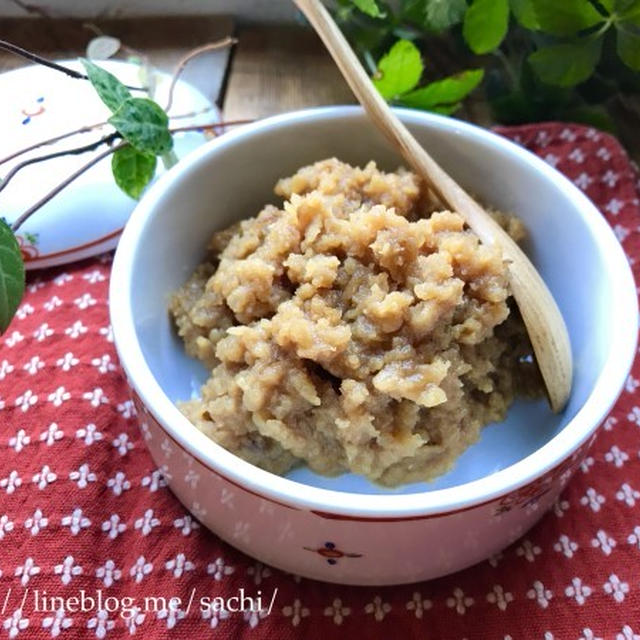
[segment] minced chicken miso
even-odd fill
[[[181,404],[181,409],[199,430],[243,459],[279,475],[302,463],[319,473],[334,475],[350,470],[385,485],[428,480],[448,470],[487,423],[502,420],[516,393],[541,395],[542,385],[523,323],[510,296],[507,267],[499,248],[482,244],[457,213],[442,209],[414,173],[401,169],[394,173],[381,172],[373,162],[360,169],[330,158],[304,168],[277,183],[275,193],[285,199],[282,206],[267,205],[258,215],[212,235],[209,257],[173,297],[170,308],[188,353],[202,361],[212,371],[198,398]],[[518,240],[523,234],[519,220],[497,213],[499,222]]]

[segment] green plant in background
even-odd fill
[[[618,108],[629,110],[638,118],[640,87],[640,0],[400,0],[393,3],[382,0],[338,0],[335,9],[336,19],[369,70],[377,87],[385,98],[396,104],[450,114],[455,112],[464,98],[484,80],[483,86],[494,120],[508,124],[555,119],[580,121],[610,130],[614,129],[612,114]],[[442,73],[442,68],[456,73],[418,87],[422,75],[429,78]]]

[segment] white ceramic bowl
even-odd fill
[[[167,310],[168,298],[201,260],[211,232],[257,213],[264,203],[277,200],[271,191],[276,180],[313,161],[334,155],[353,164],[375,159],[383,168],[394,169],[401,163],[357,107],[330,107],[286,114],[245,126],[201,147],[161,178],[141,200],[125,229],[114,261],[110,294],[111,317],[117,349],[132,389],[142,429],[152,454],[176,495],[204,524],[229,543],[264,562],[311,578],[353,584],[392,584],[428,579],[469,566],[511,543],[542,516],[582,460],[599,425],[615,401],[630,368],[638,327],[636,291],[627,261],[612,231],[590,201],[569,181],[537,157],[501,137],[471,125],[427,113],[397,110],[415,135],[462,184],[489,204],[518,214],[529,229],[528,251],[558,301],[570,331],[576,373],[569,405],[561,415],[552,415],[543,402],[517,402],[505,423],[487,426],[480,441],[465,453],[451,472],[432,483],[419,483],[388,491],[353,475],[325,479],[303,469],[280,478],[251,465],[218,446],[193,427],[174,404],[195,394],[208,374],[200,364],[186,356],[172,329]]]

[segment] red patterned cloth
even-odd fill
[[[142,443],[108,324],[107,293],[111,257],[107,256],[30,276],[28,291],[15,319],[0,342],[0,568],[0,638],[39,639],[125,638],[133,634],[147,639],[189,637],[254,638],[412,637],[440,639],[640,640],[640,367],[637,362],[618,403],[604,425],[589,457],[549,514],[521,540],[493,558],[463,572],[426,583],[390,588],[343,587],[300,579],[257,563],[205,531],[171,494]],[[500,130],[563,171],[594,200],[613,227],[632,262],[640,256],[638,174],[615,139],[592,129],[558,123]],[[202,613],[197,603],[204,596],[235,596],[240,589],[269,600],[277,587],[272,613]],[[181,597],[180,607],[154,606],[143,598]],[[73,599],[46,604],[55,611],[42,612],[43,595]],[[70,610],[78,607],[84,591],[86,612]],[[188,612],[186,604],[193,594],[195,602]]]

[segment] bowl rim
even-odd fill
[[[204,466],[251,492],[269,500],[298,508],[366,518],[396,518],[442,514],[467,509],[497,500],[538,479],[561,464],[593,434],[615,402],[623,386],[635,356],[638,321],[638,301],[632,272],[623,250],[611,228],[592,202],[567,178],[537,156],[503,137],[475,125],[435,114],[405,109],[393,109],[405,123],[445,129],[452,135],[464,136],[493,147],[496,151],[524,161],[547,179],[558,183],[573,203],[594,237],[608,265],[614,312],[619,323],[613,337],[610,352],[591,393],[584,404],[562,430],[544,445],[523,459],[501,470],[470,482],[442,489],[405,494],[362,494],[315,487],[267,472],[239,458],[216,443],[195,428],[163,391],[146,362],[137,338],[131,304],[132,265],[147,222],[161,206],[165,195],[194,168],[207,163],[209,157],[223,153],[235,144],[267,129],[276,129],[311,121],[365,117],[361,106],[341,105],[293,111],[247,124],[205,144],[191,153],[156,182],[139,202],[127,223],[114,258],[109,289],[109,307],[115,345],[130,385],[167,435]]]

